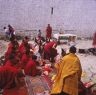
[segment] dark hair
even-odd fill
[[[76,47],[72,46],[71,46],[69,50],[71,54],[72,53],[76,53]]]
[[[38,31],[41,32],[40,28]]]
[[[61,52],[62,57],[66,55],[66,52],[62,47],[61,51],[62,49],[62,54]]]
[[[3,27],[3,29],[6,29],[6,27]]]
[[[11,60],[15,58],[15,54],[13,53],[11,53],[9,57],[10,61]]]
[[[26,40],[30,38],[27,36],[24,37]]]
[[[32,59],[35,60],[37,59],[37,56],[36,55],[32,55]]]

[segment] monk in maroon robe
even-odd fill
[[[0,67],[0,89],[5,89],[15,87],[16,85],[15,79],[18,77],[19,73],[21,73],[20,69],[14,68],[16,67],[8,66],[4,66]]]
[[[22,55],[26,53],[26,49],[30,48],[29,49],[32,47],[31,46],[28,42],[29,40],[30,39],[26,36],[23,40],[20,46],[19,45],[19,49],[20,57],[22,57]]]
[[[52,27],[50,25],[49,23],[46,29],[46,41],[50,41],[52,34]]]
[[[11,37],[10,39],[10,43],[8,44],[8,48],[6,52],[5,51],[5,55],[6,61],[10,55],[10,54],[14,52],[14,53],[18,54],[19,43],[17,41],[15,37]]]
[[[29,49],[25,51],[27,52],[24,54],[23,55],[21,59],[21,67],[23,70],[26,66],[26,65],[30,59],[31,57],[31,53]]]
[[[10,66],[18,69],[21,68],[20,65],[20,61],[19,60],[13,52],[9,57],[8,59],[4,64],[4,66]]]
[[[93,43],[92,43],[94,48],[96,48],[96,31],[93,36]]]
[[[37,56],[34,55],[33,54],[32,59],[30,59],[28,63],[27,62],[26,66],[24,70],[26,75],[35,76],[39,74],[40,74],[40,72],[38,68],[37,70],[36,64],[37,60],[36,62]]]
[[[55,41],[51,41],[51,42],[45,44],[44,49],[44,59],[46,59],[50,60],[51,59],[52,61],[57,54],[57,50],[55,48],[57,44]]]

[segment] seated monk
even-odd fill
[[[27,36],[23,39],[23,40],[19,47],[20,58],[21,56],[22,58],[22,55],[26,53],[26,48],[27,48],[31,49],[31,45],[28,43],[29,39]]]
[[[10,43],[8,44],[8,48],[6,52],[5,53],[5,58],[7,59],[13,51],[17,53],[17,52],[19,45],[19,44],[14,36],[10,38]]]
[[[55,58],[57,54],[56,45],[57,47],[57,42],[53,41],[49,41],[51,42],[45,44],[44,49],[44,59],[50,60],[52,63],[54,60],[54,56]]]
[[[18,59],[14,53],[12,53],[9,57],[7,61],[4,63],[4,66],[11,66],[17,68],[21,67],[20,66],[19,60]]]
[[[26,66],[26,65],[28,62],[30,58],[31,54],[30,55],[30,51],[31,50],[27,49],[25,55],[24,53],[21,59],[21,67],[23,70]]]
[[[3,66],[1,67],[0,68],[0,89],[7,89],[15,87],[17,84],[17,80],[19,83],[18,78],[21,77],[23,75],[22,71],[19,69],[17,69],[11,66]]]
[[[37,56],[33,55],[32,58],[33,59],[30,59],[28,63],[27,62],[26,66],[24,70],[26,75],[34,76],[39,75],[40,75],[40,71],[41,70],[37,69],[36,62],[37,64],[36,58],[37,60]]]

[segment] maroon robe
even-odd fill
[[[51,54],[52,52],[51,51],[54,44],[55,46],[56,42],[52,41],[48,43],[44,46],[44,58],[50,60]],[[55,52],[54,51],[54,53],[55,53]]]
[[[96,33],[95,31],[93,38],[93,43],[92,43],[95,49],[96,47]]]
[[[2,66],[4,67],[0,67],[0,88],[3,89],[4,89],[12,87],[16,77],[19,71],[19,69],[17,69],[11,66]]]
[[[21,59],[21,68],[23,68],[23,70],[26,66],[26,65],[28,62],[30,58],[31,57],[25,54],[24,53]]]
[[[46,30],[46,38],[51,38],[52,32],[52,27],[50,26],[48,26]]]
[[[24,68],[25,72],[26,75],[34,76],[38,74],[38,71],[36,67],[36,61],[35,61],[31,59],[30,59],[28,63],[26,65],[25,70]]]

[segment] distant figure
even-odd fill
[[[71,46],[69,51],[71,52],[69,54],[65,55],[59,63],[55,64],[55,66],[57,70],[57,74],[54,80],[54,83],[51,91],[51,95],[78,95],[78,83],[80,82],[81,78],[82,69],[81,66],[79,58],[75,55],[76,51],[76,49],[73,45],[72,48]]]
[[[96,48],[96,31],[93,36],[93,43],[92,43],[94,48]]]
[[[38,33],[37,39],[36,39],[38,44],[40,44],[42,39],[42,35],[41,37],[42,34],[40,29],[39,28]]]
[[[8,27],[10,35],[10,37],[14,36],[15,34],[14,28],[9,24]]]
[[[52,27],[50,25],[49,23],[46,29],[46,41],[50,41],[52,34]]]
[[[9,31],[7,27],[2,28],[4,29],[6,40],[9,39],[9,35],[10,37],[9,32]]]
[[[39,28],[38,35],[38,39],[41,39],[41,30]]]

